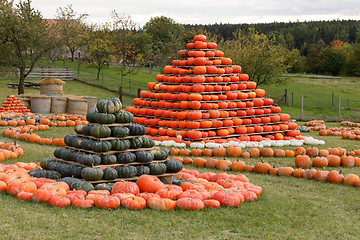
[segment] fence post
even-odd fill
[[[301,119],[303,119],[303,99],[304,99],[302,95],[301,100]]]
[[[122,103],[122,86],[120,86],[119,89],[119,98]]]
[[[288,98],[287,91],[287,87],[285,90],[285,104],[288,104]]]
[[[141,90],[142,89],[138,88],[137,95],[138,98],[140,98],[140,94]]]
[[[338,104],[338,120],[340,123],[340,115],[341,101],[341,96],[339,93],[339,97],[338,101],[339,99]]]

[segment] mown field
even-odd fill
[[[127,210],[121,207],[114,210],[106,210],[94,208],[86,210],[69,207],[62,209],[56,208],[44,203],[28,202],[22,202],[4,192],[0,193],[0,219],[2,223],[0,227],[1,238],[8,239],[52,239],[57,238],[82,239],[86,238],[99,239],[111,238],[124,239],[279,239],[358,239],[359,229],[358,221],[360,221],[358,202],[359,190],[351,186],[337,185],[309,180],[241,172],[228,172],[235,174],[245,174],[251,182],[262,187],[264,191],[256,202],[244,202],[237,208],[204,209],[199,211],[186,211],[177,209],[169,212],[159,212],[148,209],[137,211]],[[5,165],[19,161],[32,161],[37,162],[45,157],[52,156],[56,147],[46,146],[19,141],[20,146],[24,149],[25,155],[16,160],[6,160]],[[326,141],[326,145],[317,147],[324,148],[335,146],[340,146],[350,149],[360,148],[360,143],[356,141],[344,140],[338,137],[317,137],[317,132],[312,132],[307,134]],[[50,130],[37,132],[40,136],[58,137],[73,133],[73,128],[54,128]],[[295,167],[294,158],[264,158],[264,160],[278,167],[285,166]],[[348,168],[340,167],[344,174],[353,173],[360,175],[359,167]],[[190,169],[196,169],[200,172],[210,171],[217,172],[222,172],[214,169],[202,169],[191,166],[185,166]],[[252,158],[244,160],[248,164],[255,164],[260,158]],[[14,141],[1,135],[0,141]],[[289,146],[282,149],[295,149]]]
[[[4,192],[0,193],[0,239],[83,239],[87,238],[98,239],[251,239],[358,239],[360,218],[358,205],[359,189],[341,184],[337,185],[309,180],[239,172],[230,172],[236,174],[245,174],[251,182],[262,187],[264,191],[256,202],[244,202],[237,208],[204,209],[199,211],[186,211],[177,209],[169,212],[159,212],[148,209],[137,211],[127,210],[121,207],[114,210],[105,210],[94,208],[86,210],[69,207],[61,209],[42,203],[20,201]],[[308,113],[313,118],[324,118],[328,116],[337,116],[337,111],[324,110],[319,106],[324,106],[330,101],[322,101],[321,92],[330,92],[343,89],[341,94],[356,101],[357,95],[352,93],[359,79],[353,78],[342,78],[343,82],[333,89],[323,89],[330,86],[329,82],[310,79],[294,79],[287,87],[290,94],[292,87],[299,94],[308,94]],[[67,81],[64,87],[64,94],[95,96],[100,99],[118,96],[117,92],[113,92],[76,81]],[[19,161],[37,162],[46,157],[53,156],[53,152],[57,147],[47,146],[18,141],[26,155],[15,160],[6,160],[5,165]],[[326,144],[318,148],[337,147],[344,147],[349,150],[360,148],[360,142],[356,141],[345,140],[338,137],[323,137],[317,136],[317,132],[303,134],[325,140]],[[42,136],[53,137],[61,137],[74,132],[72,128],[53,128],[50,130],[36,133]],[[265,158],[264,160],[277,167],[286,166],[295,167],[294,158]],[[7,83],[15,80],[0,80],[0,86],[4,90],[0,97],[0,101],[4,100],[8,94],[16,94],[18,90],[7,87]],[[283,93],[285,86],[277,87],[263,87],[275,99]],[[351,173],[360,174],[360,167],[349,168],[339,167],[345,175]],[[296,117],[300,110],[296,108],[282,106],[283,112],[287,112]],[[342,110],[344,114],[348,111],[349,115],[344,119],[356,117],[357,110]],[[39,93],[39,87],[26,88],[25,93]],[[201,169],[191,166],[185,166],[190,169],[196,169],[201,172],[211,171],[222,172],[214,169]],[[255,164],[260,158],[245,159],[246,163]],[[321,81],[310,88],[303,85],[312,81]],[[131,104],[132,97],[128,96],[124,100],[124,106]],[[13,141],[13,139],[0,135],[0,141]],[[337,123],[327,123],[328,126],[341,126]],[[285,149],[293,149],[296,147],[281,147]],[[0,126],[0,131],[6,128]],[[358,105],[353,109],[360,109]],[[335,169],[328,166],[328,170]]]

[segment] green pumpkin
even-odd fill
[[[73,182],[77,181],[81,181],[80,179],[72,177],[65,177],[63,178],[59,181],[67,183],[69,186],[71,190],[71,186]]]
[[[150,140],[147,136],[143,136],[141,137],[143,141],[142,148],[151,148],[155,146],[155,141],[151,139]]]
[[[96,166],[100,164],[101,162],[101,157],[95,154],[80,154],[79,158],[78,159],[78,163],[88,166]]]
[[[130,124],[128,127],[130,131],[130,135],[133,136],[145,135],[146,133],[146,127],[145,127],[142,125],[135,123],[137,124]]]
[[[136,176],[140,176],[144,174],[145,174],[149,175],[150,173],[150,168],[147,166],[139,165],[141,166],[137,166],[136,168],[137,170]]]
[[[135,152],[136,157],[136,161],[138,162],[145,163],[150,162],[154,160],[154,155],[149,151],[139,151]]]
[[[161,175],[165,173],[166,171],[166,165],[163,163],[152,163],[149,165],[150,171],[150,175]]]
[[[94,190],[94,186],[90,183],[83,181],[80,180],[80,179],[76,179],[78,180],[75,180],[71,183],[70,188],[73,190],[83,190],[87,192],[87,193],[91,191],[92,190]]]
[[[79,166],[75,164],[72,164],[72,177],[79,178],[81,178],[81,173],[84,167]]]
[[[126,139],[120,139],[122,140],[114,139],[110,141],[112,146],[112,150],[117,151],[122,151],[126,150],[130,148],[130,141]]]
[[[130,148],[133,149],[141,148],[143,144],[143,139],[140,137],[136,137],[132,139],[130,139]]]
[[[108,127],[106,126],[94,125],[90,127],[90,135],[95,137],[98,138],[105,138],[109,137],[111,133],[111,129]]]
[[[119,153],[115,154],[115,155],[117,159],[117,163],[130,163],[135,162],[136,158],[136,155],[134,153],[128,152],[124,152],[126,153]]]
[[[67,135],[64,137],[64,141],[66,145],[71,146],[72,146],[71,143],[73,138],[78,136],[75,134],[69,134],[71,135]]]
[[[63,177],[70,177],[74,176],[74,168],[73,170],[74,166],[71,164],[61,164],[57,170],[61,175]]]
[[[89,135],[90,133],[89,134],[90,129],[90,125],[86,124],[78,124],[80,125],[76,125],[74,128],[75,132],[78,134],[85,135]]]
[[[57,148],[54,152],[54,156],[57,158],[61,158],[61,157],[60,154],[61,156],[61,151],[62,151],[67,148],[63,147],[61,148]]]
[[[44,169],[48,169],[48,167],[49,163],[54,162],[54,159],[51,157],[47,157],[49,158],[43,158],[40,162],[40,167]]]
[[[87,181],[94,181],[101,180],[103,176],[103,170],[99,168],[94,168],[86,167],[82,170],[81,174],[82,178]]]
[[[119,112],[122,107],[122,105],[119,99],[117,98],[113,98],[111,99],[107,99],[109,100],[103,99],[98,101],[96,105],[97,108],[100,113],[107,113],[114,114],[118,112]]]
[[[89,111],[86,115],[86,120],[91,123],[95,123],[97,122],[96,119],[96,114],[98,114],[94,111]]]
[[[170,160],[165,161],[166,168],[166,172],[169,173],[176,173],[182,170],[183,166],[183,164],[179,161],[170,159]]]
[[[60,154],[60,158],[67,161],[71,161],[71,155],[74,151],[75,150],[66,149],[66,148],[62,150]]]
[[[103,171],[104,175],[103,173],[103,179],[106,180],[113,180],[117,178],[118,176],[118,171],[116,169],[112,168],[105,168]]]
[[[114,114],[98,113],[96,115],[96,121],[101,124],[111,124],[115,122],[115,116]]]
[[[122,108],[122,104],[119,98],[115,97],[110,99],[113,103],[114,101],[116,112],[119,112]]]
[[[154,156],[154,160],[165,160],[169,155],[168,150],[166,149],[154,149],[149,152],[152,152]]]
[[[107,152],[111,150],[111,143],[108,141],[93,141],[92,146],[91,144],[91,149],[95,152]]]
[[[136,176],[137,171],[136,167],[132,166],[118,166],[114,169],[116,169],[118,173],[118,178],[131,178]]]
[[[46,171],[50,171],[49,170],[45,170],[35,169],[36,170],[32,170],[28,171],[28,174],[33,177],[40,178],[45,178],[46,176]],[[54,170],[53,172],[55,172]],[[60,174],[59,175],[60,177]]]
[[[59,162],[50,162],[48,165],[47,169],[45,170],[51,170],[58,171],[59,173],[59,168],[61,167],[63,163]]]
[[[111,194],[112,189],[112,185],[108,183],[99,183],[101,184],[96,184],[95,186],[95,190],[108,190]],[[117,176],[117,171],[116,174]],[[105,173],[104,174],[105,176]]]
[[[111,130],[111,136],[115,137],[120,138],[124,137],[129,136],[130,132],[128,128],[126,127],[112,127]]]
[[[81,148],[81,146],[82,138],[77,136],[73,137],[72,137],[70,141],[70,145],[68,145],[76,148]]]
[[[92,145],[94,142],[94,140],[84,138],[81,143],[81,148],[87,150],[92,150]]]
[[[115,118],[116,116],[116,120],[114,120],[118,123],[131,123],[133,121],[134,117],[132,113],[124,111],[119,111],[121,112],[116,113]]]
[[[101,164],[109,165],[110,164],[115,164],[117,161],[117,159],[115,155],[111,154],[104,154],[106,155],[102,155],[101,158]]]
[[[74,162],[78,162],[79,160],[78,159],[81,153],[79,152],[73,151],[70,157],[70,160]]]

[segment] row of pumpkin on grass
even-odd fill
[[[351,150],[347,151],[346,149],[339,147],[336,148],[330,147],[326,149],[320,149],[314,146],[306,148],[302,147],[298,147],[293,150],[274,149],[265,147],[260,149],[256,147],[250,148],[246,151],[245,151],[239,146],[230,145],[225,148],[221,146],[214,147],[213,149],[207,148],[202,149],[200,148],[192,148],[194,149],[172,147],[169,152],[169,154],[175,156],[179,155],[186,156],[201,156],[230,157],[241,157],[245,158],[262,156],[263,157],[294,157],[300,155],[307,155],[311,157],[327,157],[330,155],[342,156],[345,155],[356,156],[360,155],[360,149]]]
[[[45,125],[41,124],[37,126],[33,125],[29,125],[11,128],[4,129],[2,132],[3,136],[10,137],[17,140],[22,140],[26,141],[30,143],[37,143],[43,145],[65,146],[64,138],[55,138],[53,139],[45,137],[41,137],[35,133],[32,132],[39,130],[43,130],[49,129],[49,125]]]
[[[14,142],[15,143],[0,142],[0,163],[9,158],[16,159],[17,159],[18,156],[22,156],[24,155],[24,151],[23,150],[19,145]]]
[[[37,125],[45,125],[53,127],[70,127],[75,126],[81,124],[87,124],[86,117],[84,120],[83,117],[78,117],[75,115],[66,119],[65,116],[60,115],[53,119],[49,116],[48,118],[43,116],[37,119],[33,117],[29,117],[25,120],[20,118],[12,118],[7,120],[6,118],[0,121],[0,126],[12,126],[16,127],[16,126]],[[51,121],[51,120],[55,120],[56,121]]]
[[[317,170],[310,167],[306,169],[302,168],[293,169],[295,168],[285,166],[277,168],[275,166],[273,167],[268,163],[261,161],[255,163],[255,165],[246,165],[244,161],[238,160],[232,162],[228,159],[224,159],[220,160],[212,158],[205,159],[200,157],[194,159],[188,158],[183,159],[183,165],[191,164],[194,166],[200,167],[217,168],[217,169],[227,171],[227,170],[253,172],[261,174],[266,174],[282,176],[292,176],[298,178],[314,179],[318,181],[327,181],[334,184],[343,183],[347,185],[352,185],[356,187],[360,187],[360,179],[357,175],[352,173],[348,174],[344,177],[341,171],[334,170],[328,171],[324,169],[322,170]],[[191,174],[180,171],[177,175],[178,179],[192,179],[197,176]],[[173,159],[181,161],[179,157]],[[360,161],[358,161],[358,165],[356,166],[360,166]]]
[[[305,123],[306,126],[309,126],[310,129],[315,131],[319,131],[319,135],[322,136],[341,136],[343,140],[344,139],[355,140],[360,140],[360,123],[356,123],[348,121],[343,121],[342,120],[341,125],[346,126],[351,126],[349,127],[326,127],[325,122],[322,120],[313,120]]]
[[[237,207],[242,202],[256,200],[258,195],[262,193],[262,188],[253,184],[242,174],[236,175],[220,173],[218,174],[210,173],[196,174],[197,171],[184,169],[183,172],[191,173],[197,175],[190,181],[183,181],[180,186],[174,185],[164,184],[155,176],[147,175],[143,175],[138,178],[136,182],[116,182],[113,186],[111,192],[107,190],[91,190],[87,192],[83,190],[70,190],[70,186],[65,182],[50,180],[52,179],[30,177],[26,169],[21,166],[26,163],[18,162],[17,164],[5,165],[0,165],[0,191],[5,191],[21,200],[30,200],[38,202],[48,202],[51,206],[64,207],[71,205],[77,207],[88,208],[93,206],[111,209],[119,207],[120,205],[128,209],[142,209],[147,206],[152,209],[157,210],[171,210],[176,207],[188,210],[197,210],[206,207],[210,207],[217,208],[221,206]]]

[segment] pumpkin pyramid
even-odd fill
[[[30,112],[30,109],[29,109],[21,103],[21,100],[19,100],[14,96],[16,95],[9,95],[0,108],[0,112]]]
[[[296,130],[297,124],[289,121],[291,116],[281,113],[281,107],[273,106],[274,100],[265,97],[265,90],[256,88],[256,83],[249,80],[249,75],[241,73],[241,67],[237,65],[232,65],[232,59],[224,57],[224,53],[217,49],[217,44],[213,42],[206,42],[206,36],[202,35],[194,36],[194,42],[186,44],[186,49],[178,51],[178,59],[172,61],[172,65],[164,66],[163,73],[156,76],[157,82],[149,82],[147,86],[148,90],[140,92],[140,98],[133,98],[133,105],[125,109],[135,115],[134,121],[147,127],[147,134],[155,136],[164,136],[180,138],[191,141],[209,139],[236,138],[242,141],[261,141],[264,136],[272,140],[279,140],[299,136],[300,132]]]

